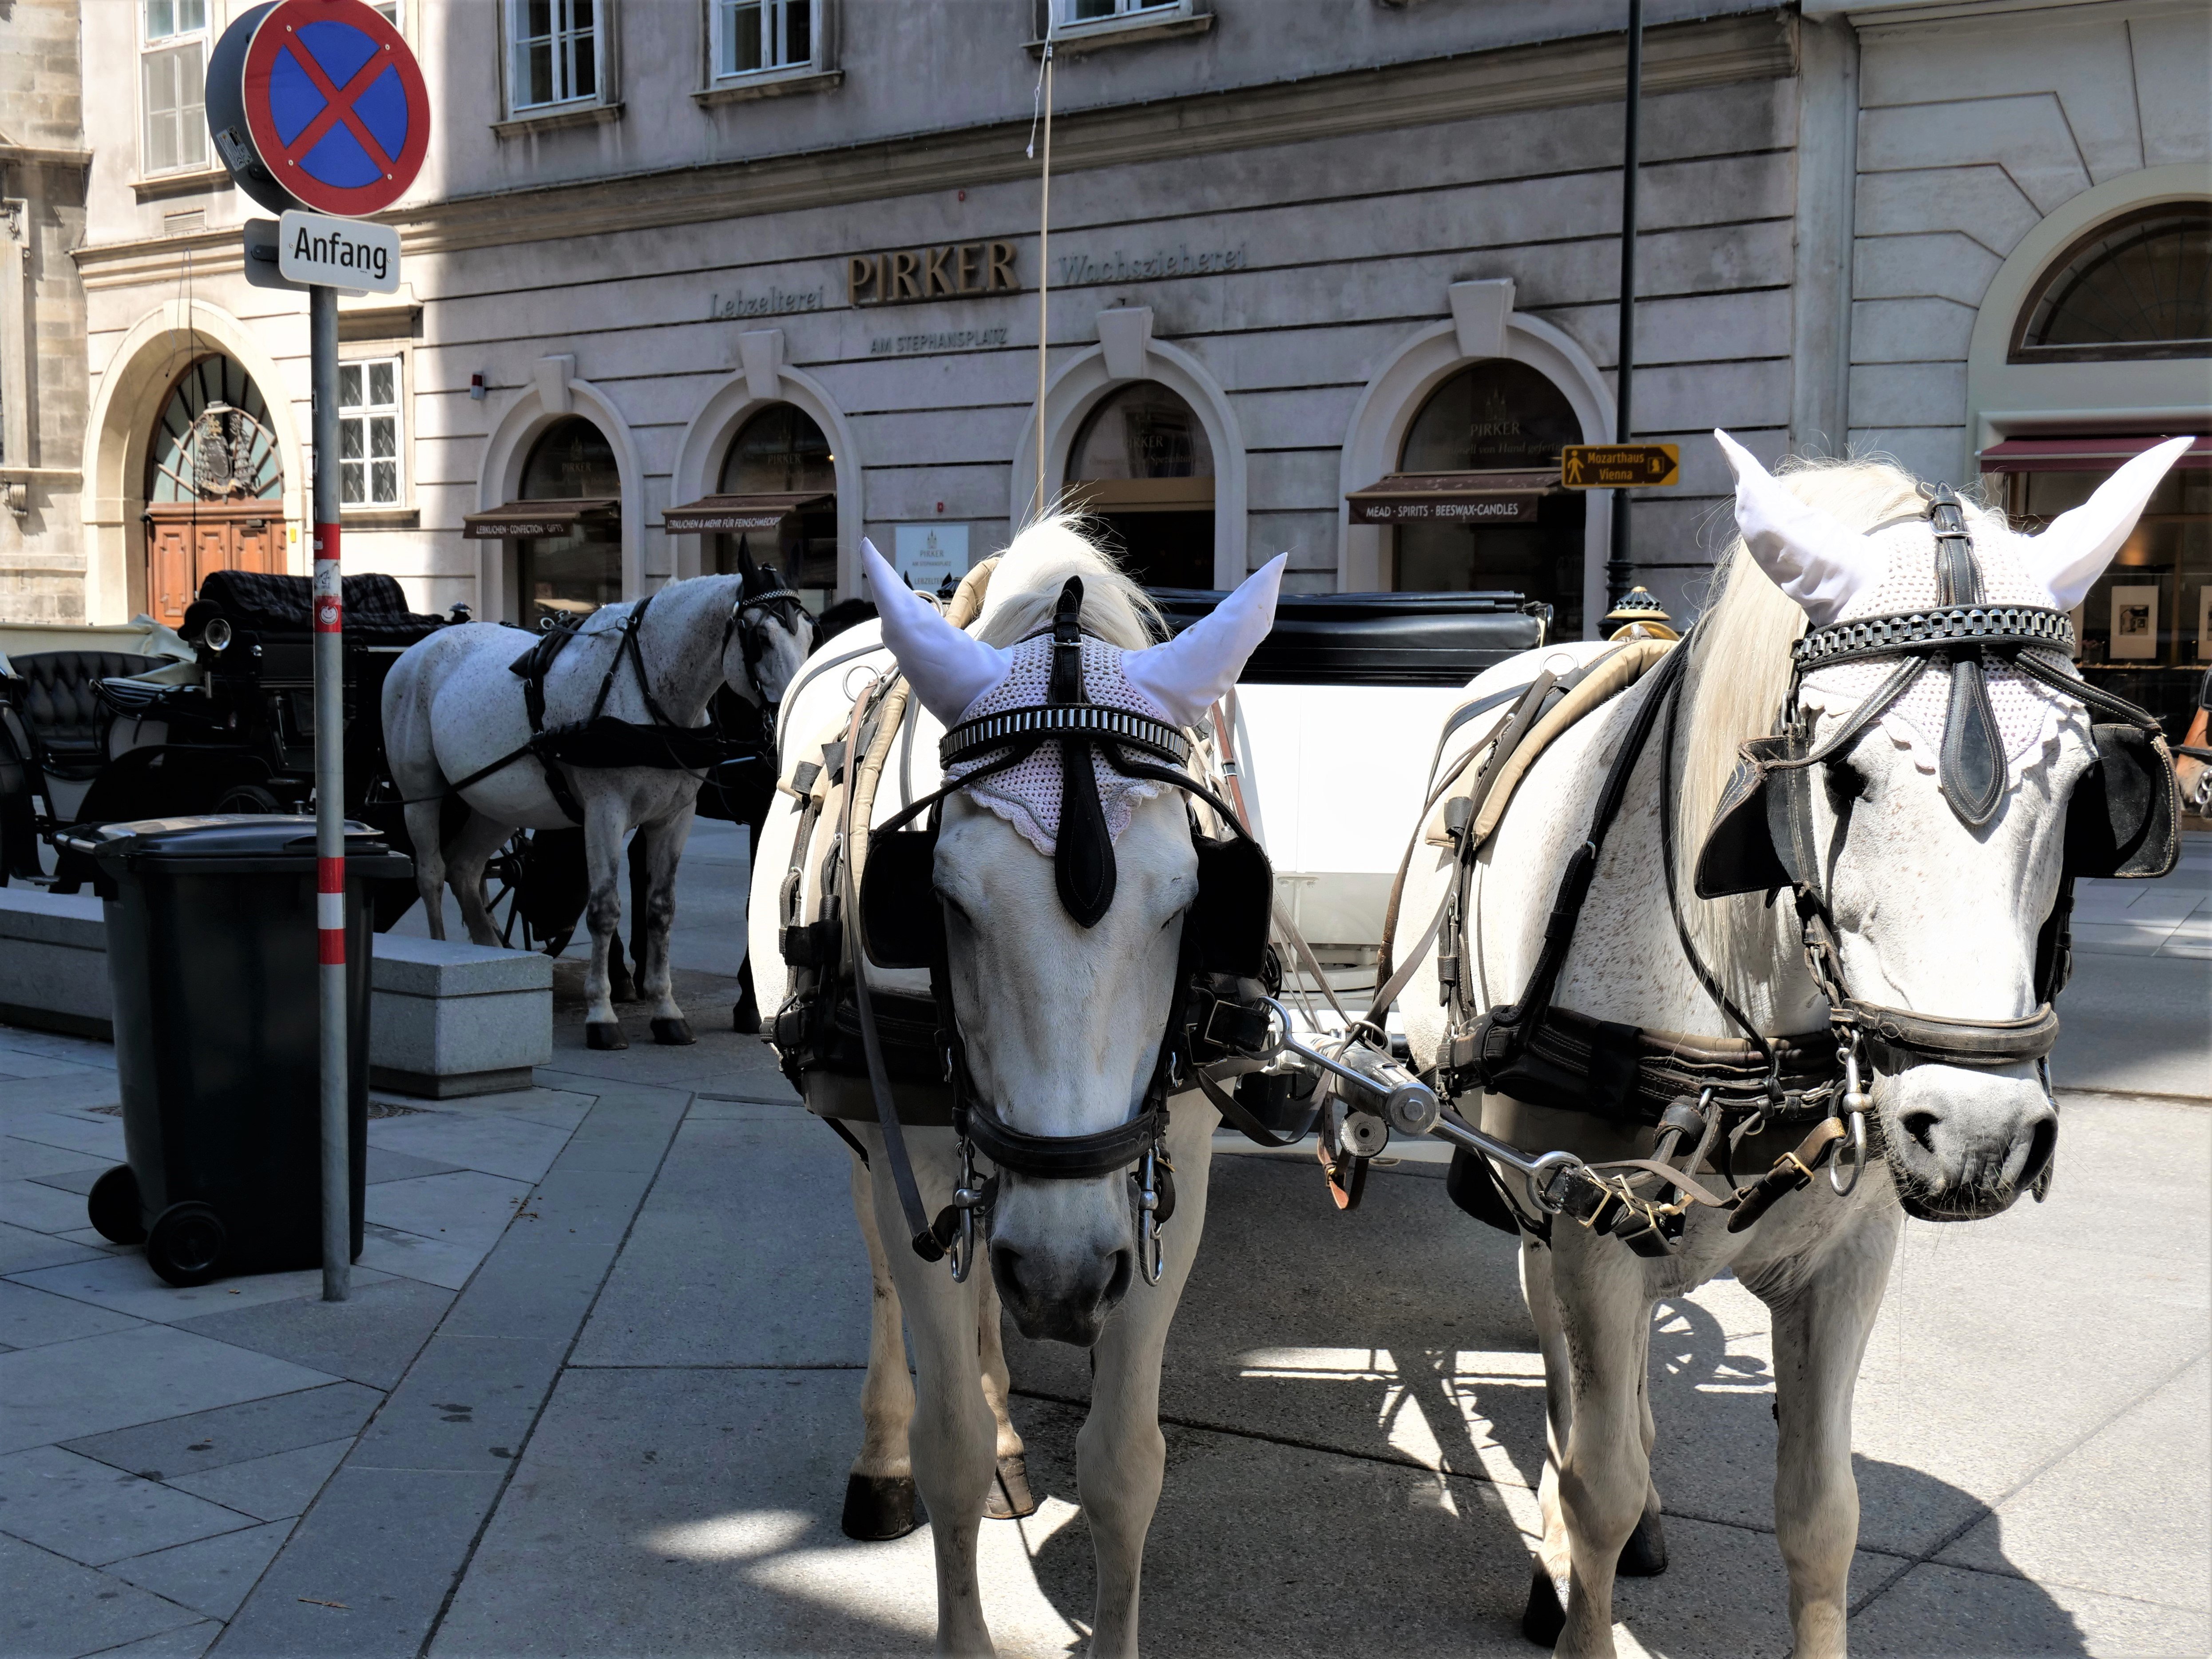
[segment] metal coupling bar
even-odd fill
[[[1410,1135],[1429,1134],[1440,1116],[1440,1105],[1435,1092],[1397,1063],[1387,1052],[1361,1042],[1350,1042],[1337,1056],[1326,1054],[1295,1038],[1289,1017],[1278,1000],[1261,999],[1283,1025],[1279,1048],[1332,1076],[1340,1085],[1337,1093],[1349,1096],[1349,1103],[1381,1118],[1395,1131]]]
[[[1564,1200],[1553,1190],[1556,1176],[1587,1167],[1577,1156],[1560,1150],[1528,1157],[1510,1145],[1476,1130],[1455,1117],[1438,1116],[1428,1133],[1455,1146],[1491,1158],[1522,1175],[1534,1206],[1544,1212],[1556,1214],[1564,1209]]]

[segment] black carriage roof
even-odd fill
[[[179,632],[193,637],[206,620],[219,613],[235,629],[272,634],[310,633],[312,585],[308,577],[224,568],[207,574]],[[345,629],[416,637],[445,623],[442,617],[410,612],[398,581],[387,574],[347,574],[342,579]]]
[[[1253,653],[1240,680],[1247,684],[1462,685],[1480,672],[1541,642],[1540,614],[1549,607],[1529,606],[1518,593],[1503,592],[1284,593],[1278,601],[1273,628]],[[1228,595],[1223,592],[1164,587],[1149,590],[1172,631],[1179,634]]]

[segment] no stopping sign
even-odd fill
[[[393,26],[362,0],[276,0],[244,13],[226,30],[210,61],[205,107],[217,149],[239,185],[255,200],[278,211],[295,207],[347,217],[366,216],[392,204],[413,182],[427,150],[430,123],[426,88],[410,50]]]

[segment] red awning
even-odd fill
[[[766,532],[776,530],[788,515],[835,507],[836,498],[832,494],[804,491],[737,495],[714,495],[665,509],[661,528],[671,533]]]
[[[2046,471],[2109,471],[2178,433],[2159,435],[2110,435],[2006,439],[1978,453],[1983,471],[2002,473]],[[2182,469],[2212,469],[2212,437],[2198,434],[2175,465]]]
[[[515,501],[483,512],[463,515],[464,539],[501,539],[562,536],[575,532],[607,537],[619,537],[619,497]]]
[[[1387,475],[1368,488],[1347,493],[1351,523],[1362,524],[1438,521],[1471,526],[1478,523],[1534,520],[1539,496],[1559,490],[1559,472],[1516,470]]]

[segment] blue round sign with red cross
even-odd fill
[[[426,88],[412,52],[393,26],[362,0],[280,0],[244,14],[227,31],[210,63],[206,108],[219,153],[248,193],[272,208],[295,205],[329,215],[364,217],[393,204],[414,180],[428,149],[430,119]]]

